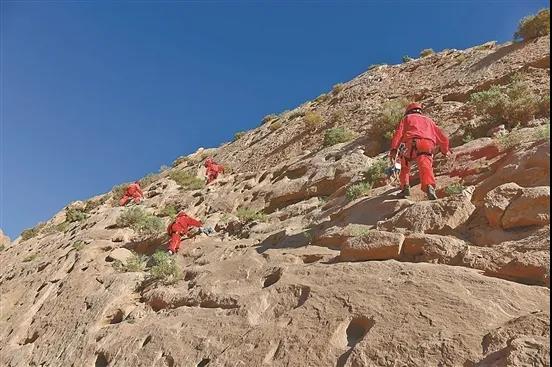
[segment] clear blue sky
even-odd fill
[[[548,5],[547,1],[405,1],[329,2],[265,2],[261,5],[250,1],[212,2],[142,1],[138,2],[76,1],[1,1],[1,166],[0,227],[13,238],[23,229],[47,219],[71,201],[108,191],[115,184],[139,178],[165,164],[169,165],[177,156],[193,152],[200,146],[215,147],[232,138],[234,132],[255,127],[264,115],[289,109],[330,89],[333,84],[351,79],[375,63],[399,63],[403,55],[417,55],[421,49],[465,48],[491,40],[509,41],[520,18]]]

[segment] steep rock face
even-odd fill
[[[123,226],[118,218],[129,209],[118,207],[115,191],[73,204],[0,251],[0,366],[348,366],[504,366],[549,365],[549,287],[550,281],[549,138],[542,135],[542,120],[533,119],[517,132],[525,138],[507,146],[498,138],[487,136],[464,143],[461,139],[467,128],[484,120],[468,102],[471,93],[507,83],[513,74],[523,71],[533,91],[548,92],[548,36],[527,43],[447,51],[402,65],[377,67],[344,84],[343,90],[299,107],[323,115],[323,125],[307,128],[298,109],[279,116],[280,129],[264,125],[217,149],[203,149],[179,160],[143,185],[146,198],[138,207],[150,221],[149,226]],[[381,138],[370,134],[382,103],[402,96],[423,101],[429,112],[454,137],[454,155],[450,158],[434,157],[440,200],[429,202],[414,179],[411,198],[399,198],[396,181],[375,178],[372,189],[354,200],[348,193],[385,155]],[[217,232],[186,237],[173,263],[151,255],[167,247],[165,228],[179,209],[199,218]],[[227,173],[205,187],[187,184],[204,175],[202,162],[208,154],[227,166]],[[356,140],[327,147],[321,145],[325,128],[341,125],[360,133]],[[176,179],[174,173],[184,173],[185,181]]]

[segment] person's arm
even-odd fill
[[[391,147],[389,155],[389,159],[393,160],[395,159],[397,154],[397,150],[400,144],[404,134],[405,125],[406,119],[406,115],[399,123],[399,124],[396,129],[391,140]]]
[[[434,126],[436,141],[441,151],[445,156],[449,153],[451,152],[449,146],[449,139],[443,131],[434,123]]]

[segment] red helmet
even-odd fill
[[[212,157],[208,157],[205,161],[205,165],[210,165],[214,163],[213,159]]]
[[[418,110],[416,109],[422,110],[422,105],[420,103],[414,102],[409,104],[408,104],[407,108],[406,106],[405,114],[413,110]]]

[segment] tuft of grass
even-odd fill
[[[159,178],[159,176],[160,175],[151,173],[139,180],[140,187],[144,189],[145,188],[149,186],[153,183],[157,181]]]
[[[275,114],[270,114],[263,117],[262,122],[263,125],[269,122],[278,118],[279,116]]]
[[[79,222],[86,219],[88,217],[84,210],[85,209],[77,208],[67,208],[66,211],[66,222],[72,223],[75,222]]]
[[[158,251],[152,255],[153,266],[150,269],[150,278],[156,281],[158,281],[164,284],[173,284],[182,278],[181,272],[173,257],[170,256],[167,252],[163,251]]]
[[[26,257],[21,261],[25,262],[30,262],[34,260],[38,257],[38,254],[32,254]]]
[[[289,120],[292,120],[296,118],[305,116],[306,112],[302,109],[298,109],[291,112],[290,112],[288,116]]]
[[[236,141],[242,138],[246,133],[246,132],[241,131],[236,133],[235,133],[233,141],[235,142]]]
[[[317,97],[316,97],[314,101],[320,103],[325,101],[329,99],[330,97],[331,96],[325,93],[323,94],[322,94]]]
[[[72,245],[73,248],[78,251],[82,250],[86,245],[86,243],[85,242],[81,240],[76,240]]]
[[[334,96],[338,94],[342,91],[344,90],[345,86],[343,83],[337,83],[339,84],[335,84],[332,89],[332,95],[334,95]]]
[[[346,198],[350,201],[354,200],[362,196],[363,196],[367,195],[372,188],[372,184],[368,182],[360,182],[352,185],[347,188],[346,193]]]
[[[95,200],[87,200],[85,203],[84,212],[89,213],[93,210],[102,205],[106,203],[109,198],[109,195],[105,195],[100,198]]]
[[[43,223],[39,223],[39,224],[32,228],[23,230],[21,234],[22,241],[25,241],[37,236],[40,232],[40,230],[46,225]]]
[[[240,221],[247,223],[247,222],[258,221],[262,222],[266,221],[266,216],[264,213],[256,211],[256,210],[248,208],[239,208],[236,213],[236,215]]]
[[[323,119],[321,115],[319,113],[313,112],[307,112],[303,118],[303,119],[308,127],[314,127],[322,123]]]
[[[161,217],[169,217],[172,219],[174,219],[178,213],[178,210],[175,204],[170,203],[168,204],[167,204],[160,210],[158,215]]]
[[[459,194],[465,189],[464,185],[460,183],[453,183],[445,188],[445,193],[450,196],[450,195],[454,195]]]
[[[202,188],[205,186],[205,182],[201,179],[185,171],[171,171],[168,176],[173,180],[179,185],[183,188],[187,190],[197,190]]]
[[[150,236],[160,233],[164,228],[164,223],[160,218],[146,212],[141,207],[129,207],[116,219],[116,225],[121,228],[125,227],[129,227],[136,231],[141,235]]]
[[[550,33],[550,8],[546,8],[540,10],[537,14],[524,17],[520,20],[517,31],[515,32],[514,37],[515,40],[529,40],[546,35]]]
[[[337,110],[333,112],[332,113],[330,116],[330,121],[332,124],[336,124],[341,122],[344,121],[345,117],[345,112],[342,110]]]
[[[283,125],[281,121],[275,121],[269,125],[269,128],[271,131],[275,131],[283,127]]]
[[[113,267],[117,270],[121,272],[140,272],[145,270],[148,258],[144,255],[139,255],[133,252],[133,255],[127,259],[124,263],[120,261],[114,261]]]
[[[534,134],[534,136],[537,141],[544,140],[550,140],[550,122],[549,120],[543,125],[539,126],[536,130]]]
[[[420,57],[424,58],[434,54],[435,53],[433,49],[429,48],[427,49],[425,49],[420,52]]]
[[[406,55],[402,57],[402,62],[405,63],[409,62],[414,60],[415,59],[407,55]]]
[[[325,147],[336,145],[335,144],[343,143],[352,140],[355,136],[354,132],[342,127],[336,127],[326,130],[323,144]]]
[[[367,228],[363,225],[358,225],[352,224],[347,227],[347,233],[345,233],[349,236],[356,237],[361,237],[366,235],[370,233],[370,229]]]
[[[379,158],[364,172],[364,176],[367,182],[372,186],[380,180],[385,177],[385,171],[387,167],[387,160],[384,158]]]
[[[405,98],[399,98],[387,102],[383,104],[378,117],[375,122],[373,126],[374,131],[374,135],[382,137],[387,140],[391,139],[393,133],[396,127],[400,121],[404,116],[404,111],[409,101]]]

